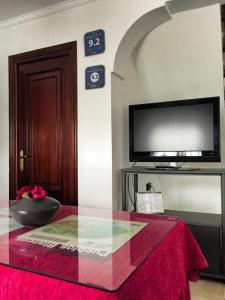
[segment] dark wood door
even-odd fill
[[[77,106],[76,95],[76,84],[77,80],[76,75],[76,43],[73,42],[65,44],[42,49],[9,57],[10,87],[10,200],[15,198],[17,189],[24,185],[40,185],[44,187],[49,195],[54,197],[64,204],[77,205],[77,151],[76,124],[77,120],[76,115]]]

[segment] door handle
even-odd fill
[[[21,149],[19,153],[19,162],[20,172],[23,172],[24,170],[24,160],[28,158],[28,156],[26,155],[24,155],[24,151]]]

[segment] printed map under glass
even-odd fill
[[[115,220],[97,217],[71,215],[67,217],[42,227],[33,230],[19,236],[17,239],[21,241],[37,244],[50,248],[60,244],[62,249],[73,251],[78,251],[79,253],[94,254],[101,257],[105,257],[113,253],[133,237],[148,224],[147,223],[141,222],[121,220]]]

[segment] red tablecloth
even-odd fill
[[[190,299],[189,288],[189,280],[197,281],[200,270],[207,267],[207,263],[191,233],[183,221],[180,221],[166,237],[161,242],[153,252],[144,262],[116,292],[108,292],[76,284],[16,269],[6,266],[0,265],[0,300],[95,300],[186,300]]]

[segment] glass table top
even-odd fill
[[[143,262],[156,249],[158,245],[180,220],[176,217],[161,216],[122,212],[113,212],[109,210],[66,206],[62,206],[58,212],[48,225],[40,227],[31,227],[23,226],[17,223],[10,217],[7,205],[0,201],[0,264],[80,284],[108,291],[116,291]]]

